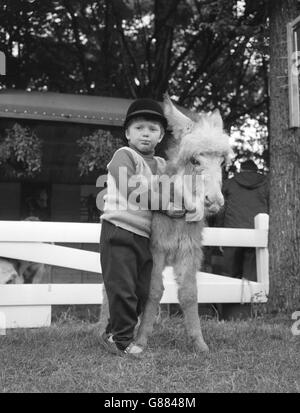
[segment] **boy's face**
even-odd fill
[[[162,139],[164,135],[164,130],[160,122],[155,120],[148,120],[144,118],[136,118],[131,121],[125,132],[126,137],[130,146],[142,153],[147,154],[153,153],[156,146]]]

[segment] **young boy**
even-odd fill
[[[150,249],[150,239],[152,214],[151,209],[151,198],[159,195],[147,190],[148,199],[137,198],[135,204],[131,197],[135,188],[128,185],[129,179],[139,176],[149,183],[152,175],[159,175],[163,173],[165,168],[165,160],[154,155],[155,147],[163,139],[167,125],[167,121],[159,104],[151,99],[138,99],[131,104],[128,110],[124,124],[125,134],[129,147],[123,147],[116,151],[111,161],[108,165],[108,190],[105,200],[104,212],[101,218],[102,226],[100,243],[101,261],[103,279],[108,298],[110,317],[105,333],[102,337],[102,342],[109,351],[118,354],[129,354],[139,357],[144,350],[133,342],[134,329],[148,297],[152,266],[152,257]],[[183,215],[185,211],[179,212],[168,212],[168,216],[179,217]],[[160,207],[163,211],[166,207],[160,198]]]

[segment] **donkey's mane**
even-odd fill
[[[199,154],[210,154],[223,156],[226,163],[230,162],[230,159],[232,151],[229,144],[229,137],[220,126],[214,125],[210,114],[205,113],[197,114],[193,112],[189,112],[189,117],[191,120],[192,129],[185,133],[183,133],[180,139],[172,139],[169,146],[166,151],[168,163],[168,170],[171,171],[176,170],[176,165],[179,161],[181,164],[186,162],[193,156]]]

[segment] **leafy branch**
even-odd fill
[[[19,178],[24,177],[34,177],[41,171],[42,157],[42,144],[40,139],[31,130],[16,123],[11,129],[6,129],[4,140],[0,139],[0,167],[4,172],[5,175]]]
[[[79,160],[78,166],[81,176],[86,175],[96,170],[101,170],[105,169],[107,164],[111,158],[114,152],[123,145],[121,139],[113,137],[113,135],[108,131],[103,130],[99,129],[92,134],[88,136],[83,137],[76,141],[82,151]]]

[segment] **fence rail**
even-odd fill
[[[46,242],[69,243],[98,243],[100,239],[101,228],[101,224],[87,223],[42,222],[22,221],[0,221],[0,242]],[[208,246],[231,246],[254,247],[267,247],[268,243],[268,228],[243,229],[231,228],[210,228],[206,227],[203,231],[203,245]]]
[[[99,243],[101,228],[100,224],[16,221],[0,221],[0,256],[25,260],[98,273],[101,273],[100,257],[99,253],[57,245],[48,244],[49,242],[62,243]],[[257,282],[250,281],[201,272],[197,272],[198,294],[198,303],[255,302],[266,302],[269,289],[268,250],[268,214],[259,214],[255,219],[255,229],[205,228],[203,236],[203,244],[213,246],[229,246],[252,247],[256,248],[257,268]],[[51,325],[51,306],[61,304],[102,304],[102,284],[35,284],[33,285],[0,285],[0,310],[1,320],[5,320],[5,328],[20,327],[38,327]],[[163,273],[165,289],[161,303],[178,303],[177,287],[175,282],[172,267],[167,267]]]

